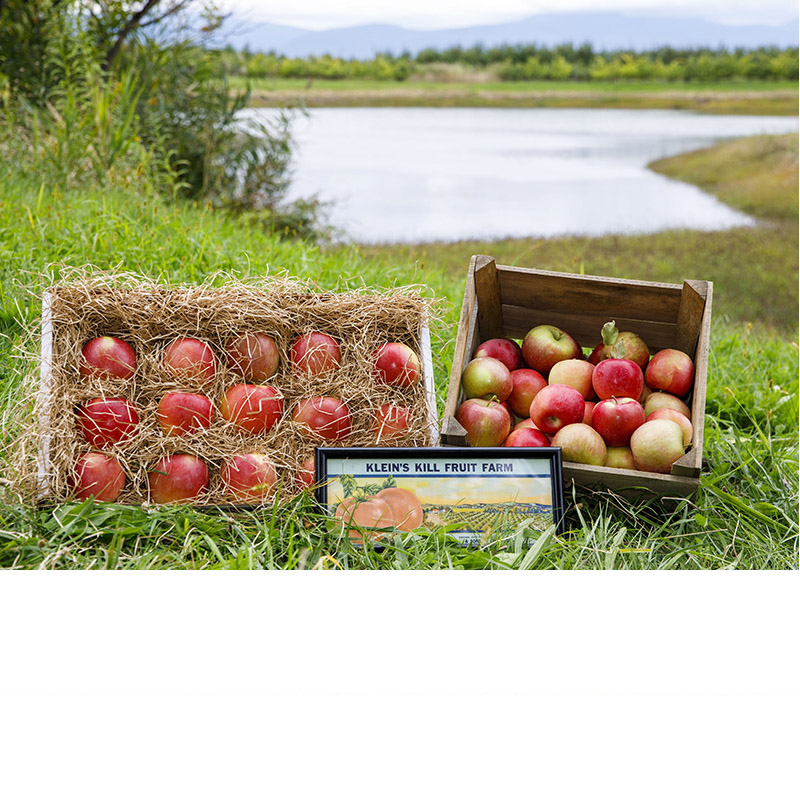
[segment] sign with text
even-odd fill
[[[560,448],[318,448],[317,453],[318,496],[330,515],[345,525],[352,540],[359,542],[394,529],[405,530],[442,527],[465,544],[473,545],[510,534],[525,520],[534,529],[543,530],[552,525],[560,529],[563,507]]]

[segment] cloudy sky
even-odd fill
[[[798,16],[797,0],[671,0],[668,4],[661,0],[494,0],[490,4],[483,0],[340,0],[294,0],[290,3],[277,3],[272,0],[223,0],[229,9],[254,20],[317,29],[381,22],[416,28],[446,28],[507,22],[537,13],[562,13],[570,11],[616,11],[674,16],[694,16],[729,24],[782,24]]]

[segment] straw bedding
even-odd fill
[[[39,483],[38,496],[57,502],[71,498],[70,477],[78,455],[90,449],[76,426],[76,407],[95,397],[125,397],[133,403],[141,420],[133,437],[104,451],[116,456],[125,470],[126,484],[118,502],[148,503],[148,474],[162,457],[174,453],[198,454],[209,468],[209,487],[198,503],[218,504],[232,501],[219,482],[220,465],[232,456],[244,453],[266,453],[278,469],[278,497],[288,498],[300,491],[295,477],[304,459],[313,453],[318,440],[309,437],[289,418],[296,402],[309,397],[330,396],[344,400],[351,412],[353,427],[345,446],[375,446],[370,415],[384,402],[407,406],[412,412],[407,436],[380,442],[386,445],[430,445],[429,413],[423,380],[408,389],[382,384],[374,377],[373,354],[386,341],[406,343],[421,357],[420,332],[430,303],[417,288],[335,293],[317,291],[309,284],[280,277],[261,286],[232,282],[222,286],[168,287],[151,284],[121,286],[112,279],[85,279],[49,289],[52,336],[52,365],[35,410],[34,443],[45,450],[39,459],[46,482],[46,494]],[[265,383],[278,389],[284,398],[283,416],[264,437],[244,432],[220,417],[219,404],[226,388],[247,381],[226,362],[224,346],[231,338],[258,330],[274,337],[282,354],[276,375]],[[160,397],[171,390],[195,391],[207,395],[216,406],[212,427],[179,437],[166,437],[155,416]],[[138,367],[130,380],[80,379],[81,348],[89,340],[102,334],[124,339],[135,349]],[[175,381],[162,366],[163,347],[178,337],[200,338],[214,349],[219,364],[215,378],[207,383]],[[341,365],[335,372],[312,379],[291,370],[288,349],[295,336],[312,331],[326,332],[341,344]],[[29,492],[36,488],[30,440],[19,470]]]

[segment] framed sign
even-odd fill
[[[486,539],[510,534],[524,519],[535,529],[543,530],[554,524],[561,532],[563,517],[563,492],[560,448],[466,448],[446,447],[424,448],[337,448],[317,448],[316,455],[317,497],[330,516],[341,523],[353,541],[374,540],[391,530],[444,527],[465,545],[475,545]]]

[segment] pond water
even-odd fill
[[[726,206],[694,186],[663,177],[645,168],[651,160],[711,145],[721,139],[755,134],[797,131],[799,121],[795,117],[720,116],[665,110],[374,108],[316,108],[294,122],[297,147],[289,198],[317,195],[332,203],[330,222],[358,242],[403,242],[575,234],[633,233],[685,227],[712,230],[752,224],[752,219]],[[271,110],[246,110],[245,116],[275,115]]]

